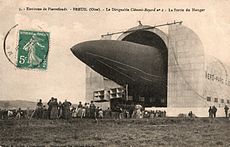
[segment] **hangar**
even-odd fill
[[[113,61],[118,58],[123,59],[119,56],[124,56],[124,59],[131,60],[135,65],[136,71],[129,67],[129,63],[124,60],[125,66],[113,66],[108,58],[103,58],[107,55],[100,56],[94,52],[87,53],[98,57],[91,61],[85,60],[86,55],[79,57],[74,51],[75,48],[79,48],[97,46],[97,42],[90,42],[90,45],[77,45],[72,48],[73,53],[81,60],[87,64],[86,71],[86,101],[104,102],[101,106],[107,107],[114,101],[121,100],[127,102],[140,103],[145,106],[157,109],[162,109],[166,110],[168,116],[176,116],[180,113],[187,113],[192,110],[198,116],[208,116],[208,107],[214,105],[220,109],[217,115],[224,116],[223,106],[230,104],[230,80],[228,76],[229,67],[216,58],[205,55],[204,48],[199,37],[194,31],[178,22],[167,24],[168,30],[167,34],[159,28],[164,25],[154,26],[140,25],[123,32],[119,37],[115,39],[122,46],[126,48],[130,47],[132,52],[137,52],[137,54],[131,54],[121,49],[113,50]],[[108,41],[113,34],[103,35],[100,47],[104,48],[104,52],[110,52],[106,48],[112,48],[118,46],[116,41],[112,42]],[[160,80],[155,78],[148,76],[150,72],[160,76]],[[150,55],[149,47],[153,47],[155,51]],[[120,78],[123,73],[126,73],[126,78]],[[144,69],[147,65],[151,65],[148,69]],[[132,60],[132,55],[137,60]],[[95,64],[98,61],[103,64]],[[137,50],[133,49],[137,45]],[[110,70],[106,68],[112,68],[113,71]],[[145,54],[148,49],[149,53]],[[158,52],[159,56],[155,56]],[[90,58],[94,56],[86,56]],[[158,64],[161,67],[157,68]],[[159,73],[154,72],[159,70]],[[149,70],[154,69],[153,72]],[[110,43],[110,45],[105,45]]]

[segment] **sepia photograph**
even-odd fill
[[[230,75],[230,23],[230,18],[228,12],[230,8],[230,0],[185,1],[168,0],[128,0],[124,1],[88,0],[47,1],[39,0],[12,0],[6,1],[0,0],[0,46],[0,147],[15,146],[28,147],[32,146],[105,147],[176,146],[187,147],[202,146],[206,147],[215,146],[230,146]]]

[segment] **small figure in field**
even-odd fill
[[[228,117],[228,112],[229,108],[226,104],[224,108],[225,112],[226,118]]]
[[[215,119],[216,116],[217,108],[214,106],[212,108],[212,112]]]
[[[193,114],[191,110],[188,114],[188,115],[191,119],[193,116]]]
[[[212,118],[213,116],[212,109],[211,105],[208,111],[209,113],[209,117]]]

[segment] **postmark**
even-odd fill
[[[4,52],[9,62],[13,64],[16,67],[20,69],[37,69],[46,70],[47,68],[48,57],[49,47],[50,33],[48,32],[43,31],[41,27],[39,27],[36,29],[27,29],[21,28],[17,25],[15,25],[8,31],[4,39],[4,45],[3,43]]]

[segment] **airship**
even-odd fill
[[[72,53],[79,59],[95,71],[105,77],[121,85],[128,85],[129,89],[129,95],[132,95],[134,97],[134,101],[138,101],[138,97],[144,97],[146,106],[154,104],[157,105],[164,106],[166,105],[167,89],[167,64],[168,59],[167,50],[165,45],[159,37],[154,34],[142,30],[140,31],[137,30],[122,40],[95,40],[78,43],[71,48]]]

